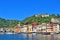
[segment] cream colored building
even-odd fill
[[[38,25],[37,30],[38,32],[42,32],[42,25]]]
[[[32,32],[32,26],[33,25],[29,24],[27,26],[27,32]]]
[[[42,23],[42,32],[46,32],[46,23]]]
[[[27,27],[23,27],[21,30],[21,32],[27,32]]]
[[[47,14],[43,14],[42,17],[49,17],[49,15]]]
[[[58,18],[53,18],[52,17],[51,22],[53,25],[53,30],[55,33],[59,33],[59,27],[60,29],[59,25],[59,21]]]
[[[59,24],[58,24],[54,26],[53,25],[53,29],[55,33],[59,33]]]

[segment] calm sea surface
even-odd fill
[[[47,35],[45,35],[33,33],[34,34],[0,34],[0,40],[60,40],[60,34]]]

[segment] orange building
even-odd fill
[[[14,28],[14,32],[19,33],[21,32],[21,27],[17,26]]]

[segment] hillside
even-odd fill
[[[24,20],[23,21],[24,24],[36,22],[36,23],[40,24],[44,22],[46,23],[50,23],[51,18],[59,18],[60,16],[60,15],[57,14],[57,15],[52,14],[48,16],[44,17],[41,17],[45,15],[45,14],[42,15],[38,14],[39,15],[35,15],[28,17]]]
[[[19,21],[15,20],[6,20],[2,18],[0,18],[0,27],[13,27],[17,25]]]
[[[35,15],[28,17],[25,19],[21,21],[19,20],[8,20],[1,18],[0,19],[0,27],[12,27],[16,26],[20,21],[21,25],[22,25],[30,23],[30,24],[34,22],[38,23],[39,24],[46,22],[44,23],[50,23],[51,18],[60,18],[60,15],[59,14],[55,15],[54,14],[50,15],[45,16],[47,17],[41,17],[45,15],[45,14],[42,15],[38,14],[39,15]]]

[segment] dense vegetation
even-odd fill
[[[39,14],[37,18],[35,15],[28,17],[22,21],[16,20],[8,20],[1,18],[0,19],[0,27],[12,27],[16,26],[19,22],[23,25],[24,24],[30,23],[30,24],[34,22],[38,23],[39,24],[43,23],[41,22],[49,23],[52,17],[53,18],[60,18],[60,15],[58,13],[57,15],[51,14],[53,15],[49,15],[49,17],[43,17],[40,15]]]
[[[7,20],[0,18],[0,27],[13,27],[17,25],[19,21],[15,20]]]
[[[46,23],[50,23],[52,17],[53,18],[60,18],[60,15],[58,14],[56,15],[52,14],[48,16],[50,17],[41,17],[43,16],[39,14],[37,17],[35,15],[28,17],[24,20],[23,21],[24,24],[36,22],[36,23],[40,24],[44,22]]]

